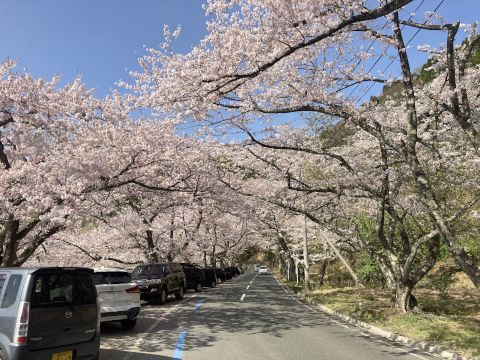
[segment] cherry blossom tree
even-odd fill
[[[8,61],[0,65],[0,246],[0,266],[20,265],[28,259],[36,249],[50,237],[64,228],[71,211],[71,199],[66,196],[68,176],[59,157],[62,144],[66,143],[77,127],[89,122],[97,120],[101,112],[102,102],[94,98],[78,79],[66,85],[62,88],[58,88],[58,77],[48,81],[36,79],[27,74],[15,72],[15,61]]]
[[[477,175],[478,161],[478,67],[467,67],[473,49],[480,42],[474,28],[470,30],[469,41],[455,48],[455,37],[460,24],[442,24],[430,13],[425,21],[401,18],[401,8],[416,1],[388,1],[371,8],[366,1],[339,2],[331,0],[298,2],[242,0],[232,1],[212,0],[207,3],[205,12],[212,17],[207,24],[208,33],[204,40],[188,54],[173,54],[165,50],[152,50],[141,62],[144,71],[132,74],[137,82],[127,87],[138,93],[138,105],[150,107],[180,119],[192,119],[216,125],[224,124],[242,129],[254,143],[268,149],[290,153],[281,166],[262,155],[257,159],[287,178],[287,189],[298,194],[314,194],[316,205],[326,209],[338,208],[327,221],[334,224],[339,212],[354,216],[348,210],[353,203],[374,219],[374,244],[367,244],[367,249],[391,249],[384,259],[378,259],[396,292],[397,308],[404,312],[410,308],[411,292],[414,286],[436,262],[440,239],[444,242],[459,265],[476,285],[480,287],[480,269],[474,259],[463,247],[457,230],[465,219],[478,207]],[[331,146],[329,142],[313,138],[309,143],[300,141],[294,136],[268,141],[259,140],[256,134],[263,120],[269,121],[274,114],[299,114],[312,113],[326,118],[335,132],[342,132],[342,126],[352,133],[345,146]],[[434,80],[427,83],[416,81],[410,65],[403,27],[446,32],[447,47],[431,51]],[[372,83],[400,84],[398,96],[357,104],[363,95],[347,96],[345,91],[353,86]],[[400,79],[388,74],[372,75],[360,64],[378,54],[392,56],[401,75]],[[309,184],[295,171],[289,171],[297,162],[295,152],[314,159],[309,160],[325,180],[317,184]],[[247,193],[262,193],[263,200],[278,196],[271,180],[264,179],[265,183],[255,182],[255,191],[241,190]],[[290,201],[282,205],[327,226],[326,221]],[[397,255],[393,248],[394,238],[406,245]],[[458,191],[446,191],[455,180],[463,181]],[[378,41],[380,46],[365,47],[365,41]],[[417,267],[420,253],[427,254]],[[351,198],[367,199],[354,203]]]

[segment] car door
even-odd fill
[[[161,266],[162,270],[163,282],[165,285],[169,294],[170,293],[172,292],[171,276],[170,273],[170,269],[168,265],[166,264],[165,264]]]

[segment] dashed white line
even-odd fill
[[[250,287],[250,286],[249,284],[246,288],[247,291]]]
[[[245,298],[246,294],[245,293],[243,294],[242,295],[240,299],[241,302],[243,302]]]

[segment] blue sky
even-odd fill
[[[137,58],[144,54],[143,46],[156,47],[161,43],[163,35],[163,25],[167,24],[174,29],[178,23],[182,26],[182,35],[174,47],[175,51],[186,52],[203,37],[205,30],[205,20],[202,8],[203,0],[0,0],[0,12],[3,16],[0,25],[0,60],[11,58],[19,60],[20,69],[25,69],[35,76],[50,77],[54,74],[60,74],[64,81],[70,81],[78,74],[82,75],[88,86],[96,88],[98,97],[106,95],[119,79],[128,80],[127,69],[137,69]],[[459,20],[469,23],[480,20],[480,0],[446,0],[439,11],[449,21]],[[424,31],[415,39],[416,43],[437,42],[428,31]],[[441,0],[426,0],[419,13],[433,9]],[[422,62],[422,58],[415,58],[416,66]],[[419,4],[420,0],[416,0],[415,4]]]

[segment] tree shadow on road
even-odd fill
[[[174,350],[180,331],[187,331],[184,350],[193,350],[198,348],[211,346],[228,335],[239,333],[246,335],[251,335],[263,333],[282,338],[287,331],[300,328],[333,325],[332,321],[326,317],[315,316],[307,309],[300,306],[279,287],[272,278],[246,296],[244,302],[239,301],[245,285],[241,290],[233,283],[228,283],[216,289],[197,296],[195,301],[183,304],[173,312],[163,315],[152,306],[142,307],[142,330],[130,333],[122,331],[119,327],[113,325],[108,327],[106,331],[102,333],[102,338],[107,340],[110,348],[129,348],[130,344],[137,342],[138,352],[157,352],[168,349]],[[154,326],[155,332],[145,330]],[[199,308],[194,307],[196,303],[202,304]]]
[[[141,329],[129,335],[117,328],[111,328],[101,336],[108,340],[109,348],[118,349],[126,349],[133,352],[150,353],[165,351],[174,351],[180,332],[186,331],[183,351],[191,351],[212,346],[224,340],[239,332],[244,336],[262,334],[280,338],[291,335],[291,330],[318,328],[323,339],[318,340],[344,343],[347,338],[355,343],[360,353],[365,356],[372,350],[372,345],[381,348],[376,351],[391,355],[402,356],[409,354],[390,351],[388,344],[378,338],[363,336],[361,332],[342,328],[339,324],[339,320],[323,313],[315,313],[297,302],[298,300],[285,293],[272,277],[254,285],[254,291],[247,291],[243,302],[239,300],[245,291],[245,284],[228,283],[216,289],[200,294],[192,301],[182,303],[175,311],[162,314],[156,307],[148,307],[142,308]],[[164,359],[161,357],[145,357],[140,359]],[[129,345],[136,342],[135,347]]]
[[[135,352],[127,351],[112,349],[102,349],[101,354],[101,359],[110,360],[165,360],[177,360],[175,358],[160,355],[144,353]]]

